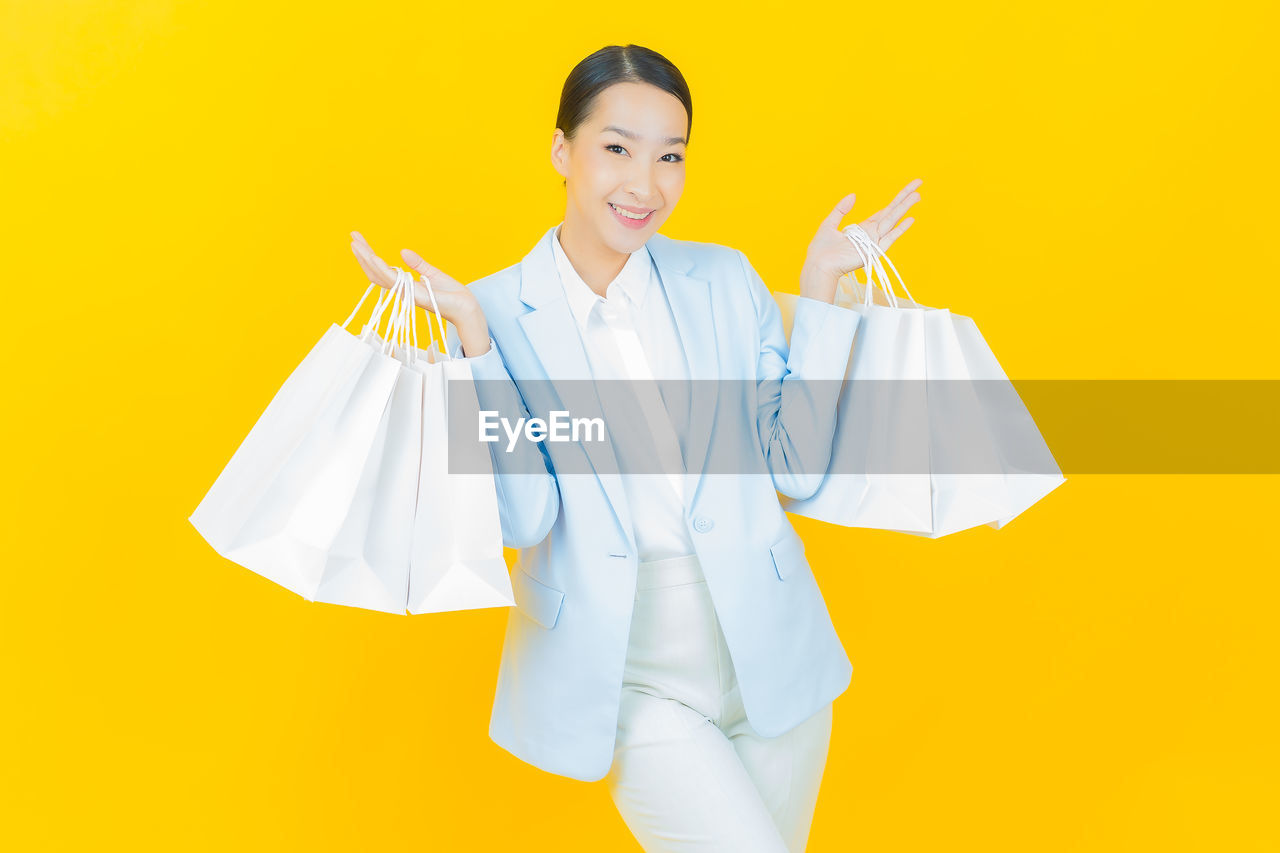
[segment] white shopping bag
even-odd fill
[[[450,472],[449,412],[450,400],[464,412],[478,412],[479,405],[469,363],[451,357],[444,349],[445,329],[436,312],[441,337],[425,351],[417,349],[413,366],[422,378],[423,425],[416,515],[412,535],[408,606],[411,614],[515,605],[509,571],[504,558],[495,480],[492,468]],[[427,285],[434,310],[434,294]],[[481,458],[488,462],[487,451]]]
[[[404,613],[407,587],[407,543],[414,506],[417,459],[417,376],[376,332],[383,313],[392,306],[393,323],[404,323],[403,303],[395,293],[379,299],[370,322],[358,337],[345,330],[375,285],[371,285],[344,324],[333,324],[278,391],[188,520],[219,554],[310,600]]]
[[[411,529],[416,508],[422,426],[422,377],[412,366],[414,354],[408,345],[408,330],[414,319],[413,285],[411,275],[400,270],[396,286],[383,295],[391,305],[389,333],[384,340],[375,336],[370,341],[395,360],[399,368],[392,394],[386,406],[374,444],[346,516],[331,547],[319,587],[313,600],[401,614],[407,610]],[[380,299],[369,325],[376,331],[384,307]]]
[[[897,297],[880,260],[892,264],[870,237],[855,225],[844,230],[865,260],[866,285],[849,276],[850,292],[839,294],[836,302],[862,314],[839,403],[831,461],[820,491],[804,500],[783,499],[786,511],[844,526],[894,530],[934,538],[984,524],[999,528],[1065,481],[1025,407],[970,319],[915,303],[898,275],[907,299]],[[794,295],[776,294],[788,327],[794,312]],[[874,304],[871,297],[879,286],[888,304]]]
[[[963,356],[964,366],[973,382],[970,386],[980,390],[980,406],[990,430],[993,448],[999,455],[1000,468],[1004,474],[1003,489],[1005,514],[987,524],[998,530],[1066,481],[1026,407],[971,318],[952,314],[951,329],[956,336],[958,352]]]

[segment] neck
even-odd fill
[[[573,268],[592,291],[603,298],[609,285],[618,275],[630,257],[628,253],[620,253],[592,237],[585,229],[576,227],[568,216],[559,228],[560,245]]]

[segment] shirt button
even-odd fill
[[[709,518],[700,516],[694,519],[694,526],[695,530],[701,533],[705,533],[709,531],[714,527],[714,522]]]

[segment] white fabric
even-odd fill
[[[764,853],[796,853],[805,850],[828,754],[833,718],[831,702],[778,737],[760,737],[746,718],[741,687],[697,556],[640,563],[625,668],[613,760],[606,778],[610,795],[629,829],[645,851]]]
[[[602,298],[589,288],[572,265],[559,242],[559,225],[550,242],[567,300],[582,337],[593,377],[602,380],[629,380],[647,424],[664,472],[685,471],[676,431],[654,380],[688,380],[690,374],[675,322],[651,255],[645,247],[633,252]],[[695,553],[685,515],[685,488],[682,475],[623,474],[621,479],[631,508],[639,560],[652,560]],[[621,442],[615,446],[621,470],[637,470],[641,463],[628,455],[640,449]]]

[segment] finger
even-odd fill
[[[901,190],[886,207],[867,220],[882,228],[892,224],[899,218],[912,203],[919,200],[918,193],[913,201],[906,201],[907,195],[922,184],[922,179],[914,179]],[[899,206],[905,202],[907,207]]]
[[[425,261],[422,257],[415,252],[407,248],[401,250],[401,256],[410,267],[415,271],[428,278],[440,274],[439,270]]]
[[[353,240],[350,247],[370,281],[381,284],[382,275],[376,264],[374,263],[374,259],[365,246]]]
[[[352,242],[352,247],[358,257],[362,259],[367,270],[373,273],[369,277],[371,281],[385,287],[392,287],[396,281],[396,273],[380,258],[371,251],[366,244]]]
[[[919,194],[913,192],[908,196],[898,199],[872,217],[875,226],[879,232],[883,232],[894,225],[920,198]],[[867,230],[877,236],[881,234]]]
[[[380,283],[381,276],[376,265],[373,261],[376,255],[362,234],[357,231],[351,231],[352,240],[351,247],[361,265],[369,275],[370,280]],[[359,247],[363,247],[364,251],[359,251]]]
[[[856,202],[856,193],[850,193],[840,200],[832,211],[823,221],[823,227],[837,228],[844,217],[848,215],[852,210]]]
[[[922,179],[915,179],[902,188],[884,209],[883,213],[903,201],[905,197],[922,184]]]
[[[445,274],[427,262],[415,252],[406,248],[401,251],[402,256],[411,269],[421,274],[424,281],[431,281],[430,289],[421,282],[414,282],[415,300],[420,307],[433,314],[441,313],[434,310],[434,305],[456,288],[456,284]],[[436,303],[431,302],[433,294],[436,298]]]
[[[914,190],[923,182],[917,179],[906,185],[886,208],[886,217],[890,223],[896,222],[909,207],[920,199],[920,194]]]
[[[900,224],[878,241],[878,244],[882,251],[887,251],[892,244],[914,222],[914,218],[908,217],[901,222]]]
[[[899,200],[892,205],[885,219],[890,223],[895,222],[902,217],[911,206],[921,200],[920,193],[914,192],[909,195]]]
[[[380,283],[380,274],[372,264],[357,249],[357,244],[353,241],[351,245],[352,252],[361,268],[370,282],[376,283]]]
[[[904,198],[909,193],[920,186],[922,183],[922,179],[915,179],[908,183],[894,198],[891,202],[890,206]]]

